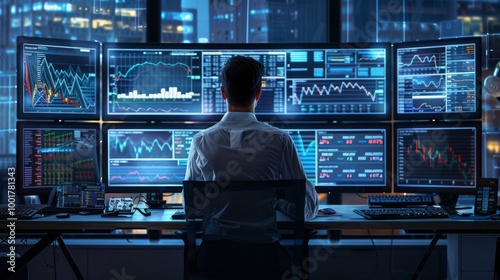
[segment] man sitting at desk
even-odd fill
[[[192,142],[185,179],[203,181],[224,181],[228,180],[243,181],[293,179],[306,179],[305,172],[292,139],[286,132],[257,120],[254,111],[262,92],[263,65],[250,57],[234,56],[229,59],[221,71],[221,94],[227,105],[227,112],[217,124],[195,135]],[[224,225],[218,224],[210,229],[214,232],[204,232],[206,237],[208,233],[212,238],[203,240],[199,256],[201,272],[217,277],[217,269],[223,269],[222,273],[230,279],[242,279],[250,272],[260,269],[270,276],[279,259],[286,261],[287,257],[280,246],[277,232],[269,231],[259,236],[242,232],[232,236],[224,236]],[[318,212],[318,196],[313,185],[307,180],[304,214],[306,219],[313,219]],[[237,254],[249,256],[245,261],[249,270],[239,271]],[[279,270],[274,270],[275,279],[290,267],[284,264]],[[245,252],[237,252],[234,248],[244,248]],[[258,271],[259,277],[254,279],[265,279]],[[258,244],[268,244],[265,246],[255,246]]]

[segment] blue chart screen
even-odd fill
[[[303,165],[306,172],[307,178],[317,186],[351,186],[353,187],[386,186],[387,180],[388,161],[387,150],[387,131],[384,129],[370,129],[341,129],[337,130],[327,129],[313,129],[287,130],[294,142]]]
[[[96,100],[99,95],[99,80],[96,74],[99,66],[97,59],[96,49],[89,48],[36,44],[23,44],[22,70],[23,88],[23,113],[32,114],[36,113],[59,114],[65,118],[70,114],[97,115]]]
[[[221,115],[226,112],[226,102],[222,98],[220,92],[220,70],[230,57],[236,55],[248,55],[263,63],[265,70],[263,86],[263,95],[256,110],[257,113],[284,113],[284,73],[285,53],[254,52],[244,53],[237,51],[230,51],[204,52],[200,50],[160,50],[152,51],[108,49],[109,61],[108,115],[121,115],[125,113],[133,115],[193,115],[212,114]]]
[[[288,132],[292,138],[294,142],[296,147],[303,166],[306,172],[307,178],[314,184],[316,184],[316,134],[314,130],[290,130]]]
[[[386,78],[387,54],[385,49],[344,49],[342,50],[327,50],[323,51],[305,50],[292,50],[288,52],[287,83],[288,92],[287,99],[287,113],[306,114],[386,114],[387,83]]]
[[[203,112],[210,114],[222,114],[226,112],[226,102],[222,99],[220,91],[221,82],[220,79],[220,71],[230,57],[236,55],[249,56],[262,63],[264,67],[264,71],[262,79],[262,95],[255,110],[256,114],[281,114],[285,113],[285,107],[284,103],[285,95],[285,60],[286,56],[284,51],[267,51],[249,50],[245,51],[237,50],[226,50],[222,51],[203,51]]]
[[[201,51],[157,51],[129,50],[124,52],[108,50],[109,59],[108,66],[109,75],[108,80],[108,114],[184,114],[201,113]]]
[[[158,129],[109,129],[107,134],[108,140],[108,166],[107,179],[109,187],[124,186],[134,187],[149,186],[172,185],[181,186],[185,176],[187,160],[193,136],[200,130],[194,130],[186,129],[180,130]]]
[[[220,71],[230,57],[237,55],[252,57],[263,64],[264,68],[262,79],[262,94],[255,111],[257,115],[290,117],[332,115],[357,115],[371,118],[388,115],[388,56],[386,48],[318,49],[266,49],[262,48],[248,49],[154,49],[130,49],[110,46],[105,52],[106,58],[107,88],[106,117],[122,120],[136,116],[171,116],[177,118],[185,118],[209,116],[220,116],[226,112],[226,101],[222,99],[220,89],[221,84]]]
[[[476,112],[478,107],[477,100],[476,84],[477,78],[476,59],[477,47],[473,44],[456,44],[442,46],[401,48],[397,49],[397,114],[415,114],[458,113],[462,112],[467,113]]]

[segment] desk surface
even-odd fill
[[[367,207],[366,205],[320,205],[324,207],[330,207],[335,209],[337,214],[330,216],[320,216],[305,223],[305,227],[311,229],[328,229],[332,230],[349,229],[394,229],[417,230],[466,231],[500,231],[500,221],[491,220],[487,217],[477,217],[473,216],[465,217],[453,216],[449,218],[425,219],[368,220],[353,212],[353,209]],[[133,216],[111,217],[102,217],[98,215],[73,215],[68,218],[56,218],[54,215],[26,220],[17,220],[15,224],[16,231],[23,232],[35,231],[40,232],[60,231],[77,232],[110,231],[117,229],[146,229],[151,230],[174,229],[184,229],[186,224],[184,220],[175,220],[171,217],[176,209],[167,209],[165,210],[151,210],[151,216],[144,216],[137,212]],[[4,231],[11,220],[0,220],[0,231]]]
[[[118,229],[146,229],[151,230],[174,229],[184,229],[186,224],[185,220],[176,220],[172,219],[172,215],[176,210],[171,209],[159,210],[151,209],[151,216],[145,216],[138,212],[138,211],[132,215],[124,215],[112,217],[103,217],[99,214],[91,215],[85,215],[73,214],[68,218],[58,218],[54,215],[42,217],[36,217],[32,219],[22,220],[20,219],[16,220],[16,231],[32,231],[35,229],[39,232],[59,231],[78,232],[112,231]],[[6,228],[4,226],[13,220],[0,220],[0,227]]]
[[[500,232],[500,220],[490,220],[488,216],[473,216],[465,217],[452,215],[448,218],[435,218],[427,219],[423,218],[415,219],[372,220],[368,220],[352,211],[357,208],[366,208],[369,206],[363,205],[329,205],[336,210],[337,214],[333,216],[323,216],[317,217],[313,220],[306,223],[306,227],[312,229],[330,229],[334,230],[339,229],[394,229],[417,230],[447,231],[451,232],[456,231],[495,231]],[[472,212],[472,209],[468,209],[464,212]]]

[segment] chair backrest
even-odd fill
[[[188,270],[195,272],[196,268],[196,241],[197,233],[204,232],[206,238],[210,237],[212,229],[210,224],[216,218],[218,224],[229,223],[228,230],[222,234],[229,239],[239,239],[245,236],[258,236],[263,232],[267,233],[275,231],[291,233],[293,240],[292,260],[294,265],[300,266],[304,258],[304,218],[304,211],[306,179],[293,179],[291,180],[235,181],[218,182],[214,181],[184,181],[184,196],[187,227],[187,265]]]

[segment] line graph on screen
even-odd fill
[[[188,55],[179,55],[172,51],[168,52],[158,51],[143,52],[130,50],[117,51],[110,55],[108,84],[109,113],[152,114],[159,114],[172,113],[187,114],[201,111],[201,94],[200,57],[198,53],[193,52]]]
[[[324,112],[372,112],[380,110],[385,101],[385,88],[383,84],[380,80],[372,79],[351,79],[347,80],[318,80],[294,81],[290,87],[292,94],[288,96],[287,105],[287,112],[301,112],[314,110],[319,113]]]
[[[24,112],[38,112],[43,111],[52,112],[57,111],[69,113],[94,113],[96,110],[96,75],[94,71],[95,64],[89,63],[88,58],[84,57],[72,57],[71,63],[68,63],[65,55],[58,55],[37,53],[39,54],[25,54],[23,62],[23,87],[25,97]]]

